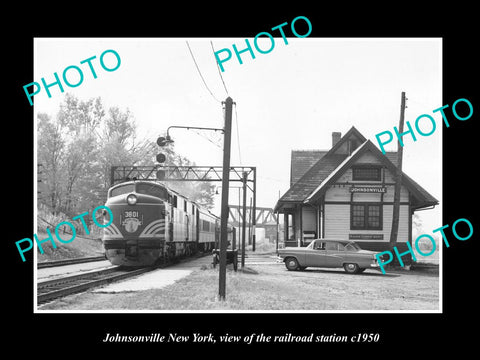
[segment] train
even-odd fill
[[[200,252],[207,253],[218,247],[220,234],[220,219],[208,210],[158,181],[136,180],[130,180],[112,186],[108,191],[106,205],[113,215],[113,220],[109,226],[104,228],[102,240],[106,257],[112,264],[130,267],[145,267],[170,262],[178,258],[191,256]],[[232,243],[234,231],[234,227],[228,226],[228,243]]]

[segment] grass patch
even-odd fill
[[[211,265],[203,265],[187,276],[164,288],[133,292],[125,292],[118,294],[88,292],[68,297],[45,305],[39,309],[72,310],[164,310],[182,311],[187,310],[211,310],[215,311],[244,310],[268,311],[273,310],[371,310],[410,310],[437,309],[439,293],[438,288],[438,277],[419,274],[415,271],[383,275],[379,272],[369,271],[359,275],[349,275],[338,269],[314,269],[303,271],[287,271],[282,264],[248,265],[242,270],[234,272],[231,265],[227,265],[226,288],[226,298],[223,302],[218,299],[219,278],[218,267],[214,269]]]
[[[151,290],[149,294],[144,294],[156,300],[148,305],[153,305],[153,309],[172,310],[235,310],[239,309],[248,310],[290,309],[291,305],[291,288],[288,282],[273,282],[270,276],[257,276],[260,271],[246,267],[237,272],[227,271],[226,286],[226,300],[221,302],[218,298],[218,271],[214,269],[198,271],[170,286],[163,289]],[[195,291],[192,297],[192,284],[195,284]]]
[[[37,246],[35,246],[37,253],[37,259],[39,263],[42,262],[54,260],[59,260],[82,257],[98,256],[104,254],[104,250],[102,240],[98,238],[90,238],[84,235],[78,236],[70,243],[63,243],[57,240],[52,230],[52,236],[55,240],[56,248],[53,247],[50,241],[46,242],[42,244],[43,254],[41,254]],[[47,239],[48,235],[46,232],[41,232],[37,235],[39,240]],[[68,239],[72,235],[66,235],[64,239]]]

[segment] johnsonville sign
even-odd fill
[[[353,193],[386,193],[386,187],[383,186],[383,187],[362,186],[358,187],[353,186],[351,187],[350,188],[350,192]]]

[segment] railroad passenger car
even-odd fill
[[[114,265],[135,266],[147,266],[169,261],[175,258],[193,255],[199,251],[204,252],[212,250],[218,238],[220,219],[204,208],[159,182],[149,181],[131,180],[112,186],[108,191],[107,205],[113,213],[113,220],[110,226],[104,228],[103,243],[107,259]],[[229,238],[233,233],[229,231]]]

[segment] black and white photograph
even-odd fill
[[[309,18],[299,18],[291,24],[303,24],[302,37],[292,34],[284,38],[265,33],[253,39],[61,38],[35,39],[35,77],[40,85],[32,85],[37,127],[37,248],[36,254],[37,311],[304,311],[308,312],[353,311],[441,311],[441,233],[432,231],[442,226],[442,138],[441,113],[432,111],[441,107],[442,41],[437,38],[308,38]],[[222,234],[222,197],[228,196],[226,229]],[[223,182],[225,156],[229,165],[228,182]],[[469,107],[458,103],[459,113]]]
[[[474,315],[478,233],[476,175],[478,97],[472,17],[468,8],[459,6],[438,16],[399,3],[396,12],[364,4],[334,12],[325,8],[260,12],[248,7],[246,16],[224,7],[214,14],[212,4],[197,12],[189,5],[180,13],[164,9],[159,12],[134,7],[118,16],[72,12],[60,22],[40,20],[7,40],[9,55],[6,129],[4,133],[4,185],[7,271],[6,297],[15,320],[9,325],[7,342],[17,350],[31,343],[40,355],[67,356],[60,348],[79,353],[115,356],[128,348],[143,356],[183,355],[232,356],[236,350],[261,354],[338,356],[348,349],[355,355],[388,356],[394,351],[422,356],[460,344],[466,349],[474,344],[475,333],[464,327]]]

